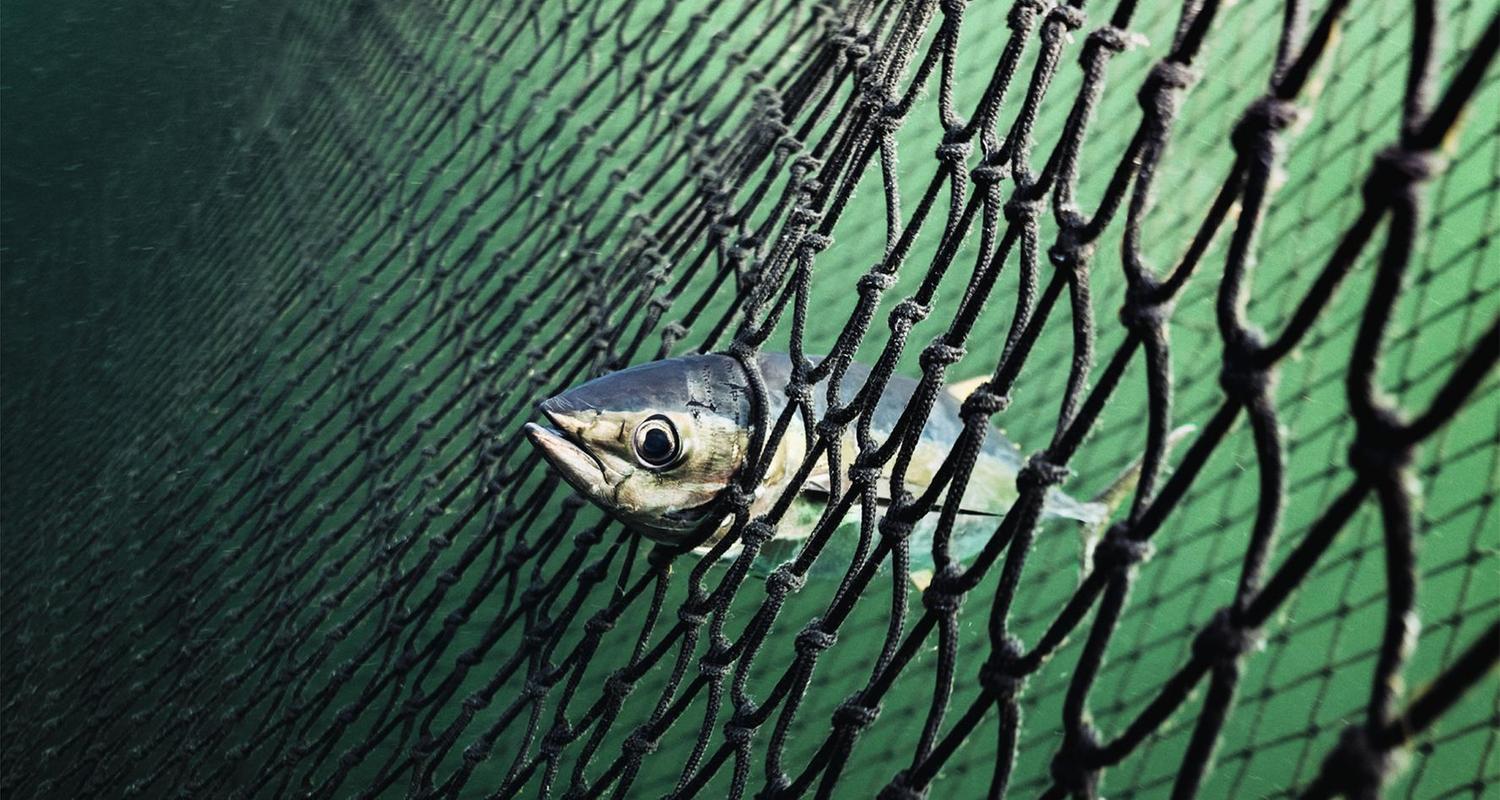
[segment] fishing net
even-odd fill
[[[1483,796],[1500,780],[1496,544],[1500,186],[1500,20],[1486,2],[1186,2],[1179,5],[751,0],[725,3],[360,1],[221,12],[194,52],[244,65],[222,135],[182,151],[149,148],[119,171],[97,214],[50,239],[11,239],[6,295],[3,789],[7,797],[704,796]],[[538,400],[604,371],[698,350],[733,354],[759,392],[753,439],[768,448],[854,360],[874,367],[857,399],[807,423],[814,450],[859,426],[892,374],[922,379],[891,441],[865,441],[822,526],[769,573],[751,568],[783,520],[746,511],[764,460],[753,457],[719,500],[734,529],[705,558],[634,536],[561,484],[519,433]],[[964,486],[988,419],[1024,448],[1019,499],[973,559],[951,560],[941,522],[925,591],[907,577],[913,523],[941,513],[928,495],[875,504],[880,465],[901,464],[942,386],[981,375],[938,483]],[[1139,459],[1141,482],[1086,561],[1074,529],[1038,518],[1049,486],[1089,498]],[[787,351],[797,360],[785,415],[773,418],[752,354]],[[146,242],[111,279],[108,241],[126,227]],[[848,509],[862,515],[856,541],[829,542]],[[77,285],[99,286],[74,305],[54,298]]]

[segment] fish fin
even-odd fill
[[[1120,472],[1113,482],[1096,495],[1092,502],[1106,504],[1110,509],[1111,515],[1135,489],[1138,484],[1143,464],[1143,458],[1138,458]],[[1174,430],[1168,435],[1163,457],[1169,457],[1173,448],[1185,438],[1197,430],[1196,425],[1186,424]]]
[[[966,400],[973,391],[990,379],[991,375],[982,375],[973,378],[967,379],[950,384],[944,389],[957,400],[962,401]]]
[[[1048,491],[1044,505],[1044,512],[1052,517],[1076,521],[1088,526],[1099,526],[1108,521],[1116,507],[1098,500],[1086,502],[1075,499],[1058,489],[1054,488]]]
[[[1092,560],[1093,551],[1102,537],[1110,519],[1137,487],[1143,466],[1143,458],[1137,458],[1087,504],[1067,498],[1068,501],[1082,507],[1092,507],[1097,509],[1093,519],[1069,516],[1084,523],[1081,527],[1081,566],[1080,575],[1086,574]],[[1197,430],[1194,424],[1185,424],[1168,433],[1162,460],[1168,460],[1174,447]]]

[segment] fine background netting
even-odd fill
[[[1500,385],[1493,368],[1500,306],[1500,101],[1494,8],[1486,4],[1204,2],[1055,7],[1038,2],[363,2],[196,6],[121,26],[156,32],[131,58],[164,65],[53,120],[84,159],[16,160],[43,147],[48,117],[6,115],[3,316],[3,794],[17,797],[226,796],[923,796],[1278,796],[1371,790],[1407,797],[1486,796],[1500,779],[1496,654]],[[1090,497],[1182,423],[1195,424],[1092,563],[1081,565],[1077,534],[1016,507],[983,555],[918,593],[899,570],[787,567],[764,579],[741,561],[676,557],[611,524],[551,475],[518,432],[539,399],[602,371],[668,354],[733,347],[832,354],[943,382],[991,374],[968,418],[993,420],[1034,459],[1022,482]],[[7,22],[7,103],[46,110],[68,102],[40,65],[16,61],[17,23]],[[867,555],[901,559],[901,527],[866,520]],[[77,203],[16,206],[70,180]],[[64,32],[105,25],[72,8]]]

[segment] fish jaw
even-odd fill
[[[524,432],[533,445],[557,470],[568,483],[587,497],[599,501],[611,497],[623,476],[610,469],[597,457],[571,440],[565,432],[567,428],[559,430],[528,422],[524,427]]]

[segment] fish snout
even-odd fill
[[[608,489],[610,483],[608,470],[600,459],[588,450],[571,440],[567,434],[539,424],[527,422],[523,427],[523,431],[532,444],[559,472],[574,487],[588,496],[599,496]]]
[[[597,410],[578,401],[568,392],[541,401],[537,407],[550,423],[560,430],[573,435],[580,433],[589,424],[589,418],[597,415]]]
[[[568,450],[573,449],[573,445],[558,431],[533,422],[528,422],[523,427],[523,431],[533,446],[551,461],[555,463],[564,457],[564,453]]]

